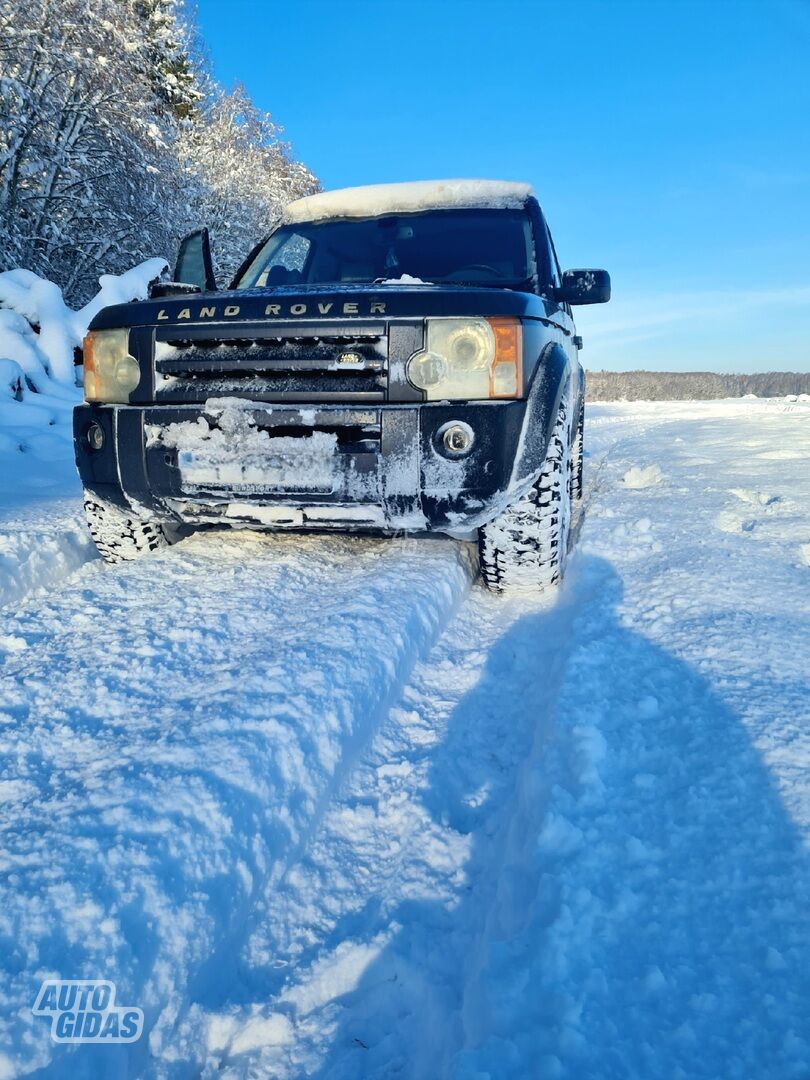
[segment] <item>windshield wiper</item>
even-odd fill
[[[418,279],[409,275],[403,275],[399,278],[385,277],[378,277],[373,280],[371,284],[382,284],[387,283],[392,284],[415,285],[413,284],[428,285],[436,284],[435,282]]]

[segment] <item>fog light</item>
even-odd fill
[[[457,422],[446,425],[440,432],[442,444],[446,453],[450,456],[461,456],[469,452],[474,442],[474,434],[471,428],[465,423]]]
[[[91,448],[96,451],[101,450],[104,444],[104,432],[101,426],[97,422],[92,422],[87,431],[87,440]]]

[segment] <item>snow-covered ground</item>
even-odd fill
[[[106,567],[83,540],[63,418],[49,428],[52,449],[0,447],[0,583],[5,601],[0,638],[0,1076],[299,1078],[594,1078],[800,1078],[810,1076],[810,659],[810,407],[803,402],[744,401],[591,406],[588,415],[589,461],[579,543],[564,588],[548,600],[502,600],[473,585],[474,561],[469,547],[452,542],[207,534],[136,564]],[[146,1034],[128,1046],[57,1046],[31,1007],[44,977],[114,979],[119,1001],[144,1008]]]

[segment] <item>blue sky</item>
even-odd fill
[[[614,300],[604,307],[578,310],[587,367],[724,370],[810,369],[810,0],[570,0],[556,3],[518,0],[283,0],[198,0],[198,19],[217,77],[228,85],[241,79],[256,102],[283,125],[297,155],[316,172],[325,188],[389,181],[466,176],[527,180],[533,184],[549,219],[563,266],[605,266],[613,277]]]

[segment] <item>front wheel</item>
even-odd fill
[[[87,492],[85,496],[84,507],[90,533],[99,552],[107,563],[113,564],[137,559],[150,552],[169,546],[180,538],[179,533],[157,520],[142,520],[133,516],[117,506],[102,499],[93,493]]]
[[[579,411],[575,435],[571,452],[572,463],[571,476],[571,495],[572,501],[580,501],[583,495],[584,437],[584,401]]]
[[[571,513],[572,461],[570,439],[570,424],[567,407],[562,404],[549,444],[543,468],[529,491],[492,521],[479,529],[479,558],[482,577],[489,590],[503,593],[522,592],[542,592],[562,580],[567,552]]]

